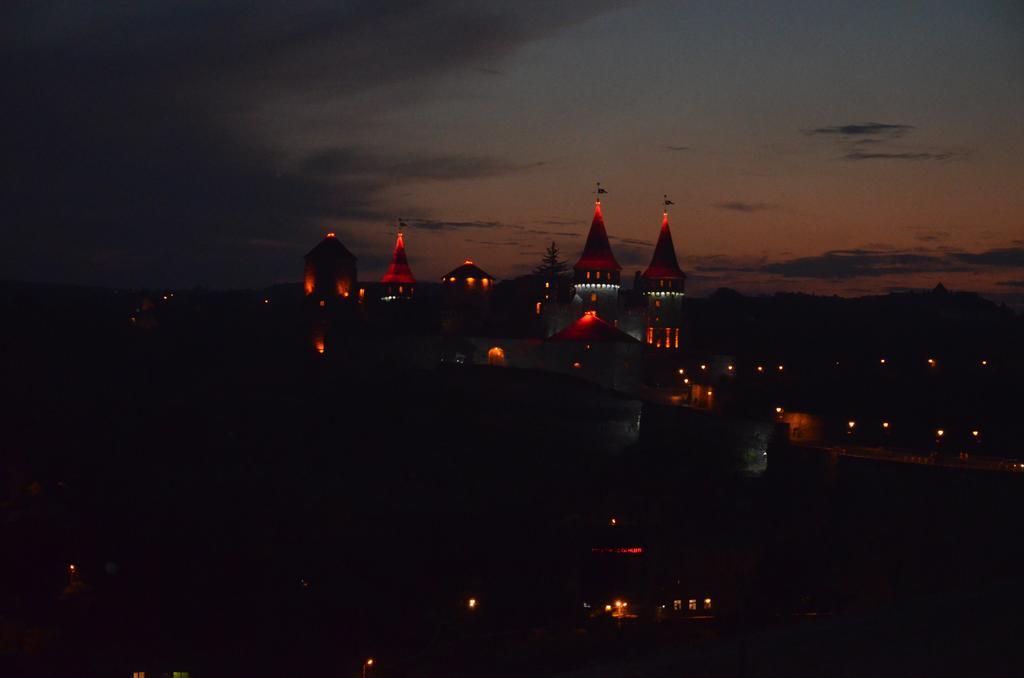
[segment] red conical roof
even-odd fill
[[[412,284],[416,282],[413,276],[407,260],[402,232],[399,230],[391,264],[380,282],[389,283],[397,283]]]
[[[589,233],[581,257],[574,267],[576,269],[591,269],[620,271],[622,267],[618,263],[614,256],[610,245],[601,211],[600,200],[595,202],[595,212]]]
[[[669,226],[667,209],[663,214],[663,219],[659,235],[650,264],[642,274],[643,277],[656,279],[661,278],[686,279],[685,274],[679,266]]]
[[[558,342],[563,341],[614,342],[637,343],[638,340],[601,319],[593,312],[587,312],[579,319],[564,329],[549,337],[548,341]]]

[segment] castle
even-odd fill
[[[686,275],[679,266],[672,238],[666,201],[658,237],[649,265],[635,276],[633,290],[622,290],[622,268],[614,255],[598,196],[584,249],[572,268],[572,278],[552,273],[528,275],[496,284],[495,278],[468,259],[421,293],[407,258],[404,230],[399,230],[389,267],[378,283],[359,282],[355,257],[331,232],[305,256],[304,292],[311,310],[313,346],[324,354],[333,334],[346,331],[337,318],[386,318],[395,323],[415,312],[418,323],[428,316],[438,334],[460,336],[468,348],[450,357],[455,360],[569,372],[618,389],[638,382],[643,361],[661,362],[656,355],[670,356],[682,347],[683,309]]]

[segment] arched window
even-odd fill
[[[495,346],[489,349],[487,356],[488,356],[488,365],[493,366],[505,366],[505,353],[503,348]]]

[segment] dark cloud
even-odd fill
[[[948,231],[935,230],[931,231],[924,231],[915,235],[915,239],[924,242],[936,242],[945,240],[949,238],[950,234]]]
[[[405,221],[410,228],[432,231],[449,231],[465,229],[505,229],[522,230],[521,226],[495,221],[453,221],[409,219]]]
[[[957,153],[951,151],[933,152],[855,152],[846,153],[843,157],[846,160],[856,161],[869,160],[895,160],[918,161],[940,161],[949,160],[958,157]]]
[[[517,164],[490,157],[458,155],[428,155],[413,153],[399,154],[356,148],[336,148],[321,151],[307,158],[303,164],[303,169],[311,174],[341,177],[373,177],[394,183],[406,180],[454,180],[493,177],[545,165],[543,161],[527,164]]]
[[[391,87],[398,105],[409,105],[430,80],[458,70],[487,69],[528,42],[543,38],[607,9],[609,3],[589,4],[584,10],[568,2],[506,3],[408,0],[369,2],[186,0],[153,0],[142,3],[55,3],[9,0],[0,5],[0,77],[4,81],[6,135],[0,170],[0,276],[122,285],[257,284],[295,277],[294,253],[304,251],[326,225],[392,218],[382,199],[396,182],[419,180],[447,181],[493,176],[528,169],[496,158],[453,153],[446,155],[369,151],[353,143],[346,127],[372,128],[387,111],[359,113],[360,107],[333,106],[362,118],[318,130],[303,129],[304,161],[269,128],[287,127],[289,111],[331,110],[331,105]]]
[[[986,269],[1005,269],[1024,268],[1024,248],[1000,248],[977,253],[951,251],[938,249],[930,251],[904,251],[867,249],[835,250],[816,256],[795,258],[790,260],[765,264],[758,271],[794,278],[812,278],[830,280],[922,273],[979,271]]]
[[[869,122],[865,123],[823,127],[808,130],[804,132],[811,135],[839,136],[846,137],[873,137],[894,138],[904,136],[916,128],[912,125]]]
[[[1007,280],[1005,281],[1000,281],[996,284],[1003,286],[1018,287],[1024,288],[1024,280]]]
[[[1024,247],[995,248],[984,252],[976,253],[962,252],[948,255],[956,260],[978,266],[995,267],[1017,267],[1024,268]]]
[[[665,149],[670,151],[679,152],[692,150],[692,147],[688,146],[666,145]]]
[[[745,213],[775,209],[777,206],[770,203],[758,202],[726,201],[717,203],[714,206],[720,209],[740,212]]]

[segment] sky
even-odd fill
[[[0,68],[5,90],[0,217],[0,278],[124,287],[258,287],[300,279],[303,254],[331,230],[359,257],[360,279],[374,279],[386,268],[399,219],[405,220],[409,261],[420,280],[435,280],[468,257],[501,279],[529,272],[553,240],[571,263],[578,256],[592,215],[595,183],[601,181],[606,224],[626,281],[649,261],[667,193],[675,242],[691,295],[726,286],[750,293],[794,291],[847,295],[930,288],[936,284],[1024,304],[1024,6],[1015,0],[900,2],[704,2],[420,1],[127,0],[106,2],[8,0],[0,5]]]

